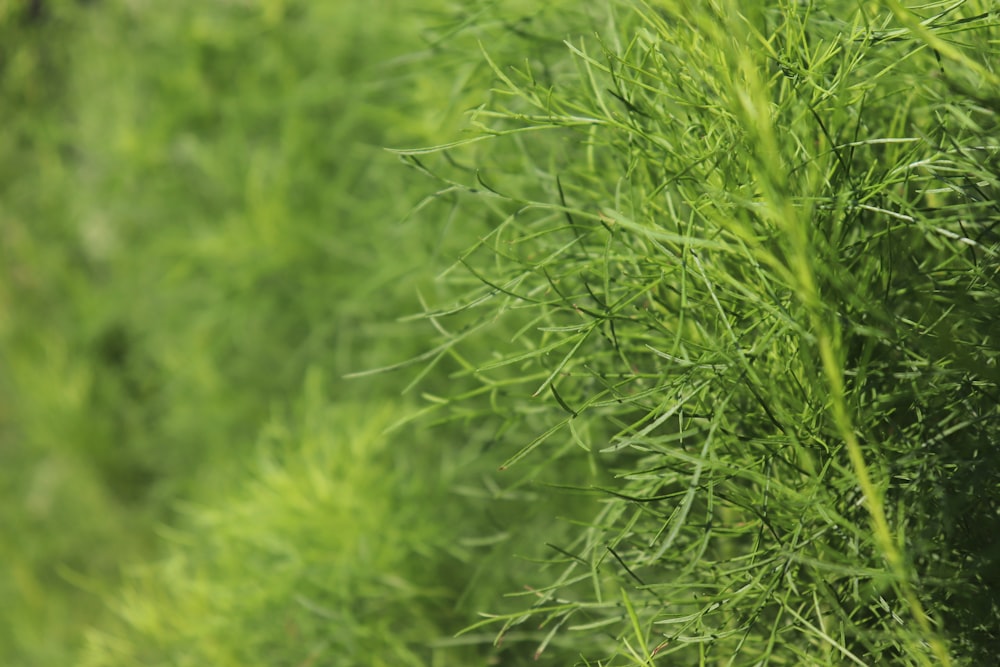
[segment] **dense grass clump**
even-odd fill
[[[0,662],[12,664],[155,665],[687,665],[991,665],[1000,650],[1000,486],[993,443],[1000,441],[1000,175],[1000,17],[986,0],[916,3],[611,0],[602,3],[471,0],[336,2],[143,3],[54,1],[0,4],[0,202],[0,519],[11,537],[0,546]]]
[[[489,215],[490,227],[443,278],[467,287],[464,299],[425,313],[442,336],[437,356],[455,360],[453,377],[481,401],[435,398],[438,408],[496,424],[500,467],[514,481],[535,477],[554,461],[589,460],[596,474],[587,482],[561,480],[601,506],[569,539],[533,551],[545,561],[518,612],[486,618],[505,641],[539,625],[545,634],[532,650],[584,664],[984,664],[998,649],[997,525],[1000,494],[991,445],[1000,435],[998,175],[997,17],[986,3],[926,3],[915,9],[847,3],[730,3],[697,5],[661,1],[642,7],[618,5],[593,36],[567,42],[566,58],[491,59],[498,80],[491,101],[473,114],[484,132],[436,149],[403,151],[404,159],[445,183],[441,198],[461,192],[481,204],[452,200],[465,217]],[[475,345],[479,327],[494,336],[491,355]]]

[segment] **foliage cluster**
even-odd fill
[[[592,664],[804,664],[984,664],[997,652],[997,562],[998,482],[990,445],[998,436],[998,193],[997,14],[985,3],[926,3],[916,10],[832,2],[720,3],[698,7],[663,1],[617,8],[598,35],[568,42],[576,73],[539,60],[495,62],[496,99],[475,115],[484,131],[468,142],[403,153],[416,167],[479,199],[493,214],[492,229],[460,259],[475,284],[459,302],[426,313],[442,334],[440,352],[454,355],[483,407],[513,443],[502,466],[534,472],[553,461],[587,457],[615,479],[577,489],[603,506],[570,542],[549,544],[548,576],[519,611],[483,621],[509,636],[530,623],[550,629],[537,650],[559,637]],[[456,313],[493,331],[506,327],[508,344],[479,356],[446,324]]]
[[[81,664],[219,665],[720,664],[987,664],[999,651],[1000,485],[991,444],[1000,438],[1000,230],[998,14],[986,0],[862,3],[841,0],[552,2],[281,2],[86,2],[0,3],[0,89],[6,100],[0,149],[0,316],[0,435],[5,542],[0,659],[17,664],[69,664],[83,625],[91,625]]]

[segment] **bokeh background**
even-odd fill
[[[420,326],[396,320],[421,309],[418,292],[473,235],[430,206],[409,214],[434,187],[382,148],[428,145],[456,137],[464,127],[470,81],[490,79],[478,42],[505,31],[502,19],[467,29],[482,4],[385,0],[358,2],[71,0],[0,0],[0,531],[0,664],[67,666],[86,653],[94,664],[173,664],[185,654],[200,664],[304,664],[336,648],[343,664],[424,664],[429,657],[404,648],[416,638],[451,634],[466,622],[454,605],[473,575],[460,570],[465,547],[444,533],[449,518],[472,525],[483,518],[457,511],[448,477],[477,459],[441,437],[400,432],[389,445],[381,433],[413,409],[397,375],[345,380],[342,375],[405,359],[428,349]],[[176,566],[176,590],[142,590],[144,568],[165,566],[174,531],[208,519],[212,507],[226,507],[199,554]],[[203,627],[181,628],[187,618],[232,623],[233,647],[198,647]],[[244,581],[251,611],[236,613],[213,583]],[[146,627],[148,637],[132,645],[113,630],[124,614],[127,627]],[[282,544],[306,533],[304,553],[284,554]],[[528,5],[512,3],[494,16],[519,16]],[[147,638],[161,636],[188,648],[158,647]],[[315,599],[293,600],[287,589],[315,591]],[[267,557],[241,545],[271,541]],[[132,593],[145,602],[120,605]]]

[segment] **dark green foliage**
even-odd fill
[[[529,618],[543,623],[581,655],[600,664],[644,664],[655,659],[739,664],[867,663],[980,664],[996,651],[996,549],[991,543],[1000,497],[989,445],[998,436],[998,261],[995,157],[998,150],[995,54],[996,17],[978,3],[921,7],[929,33],[914,29],[906,11],[876,13],[848,4],[784,3],[752,13],[741,6],[693,12],[667,1],[642,9],[623,8],[598,37],[566,43],[579,67],[576,74],[542,59],[496,61],[497,101],[477,116],[499,137],[463,161],[476,167],[447,181],[483,199],[483,209],[495,211],[493,229],[462,260],[480,286],[453,308],[427,314],[445,328],[452,311],[510,332],[506,345],[477,357],[459,334],[443,339],[491,398],[509,443],[503,467],[587,457],[615,478],[589,489],[605,506],[547,568],[550,582],[522,615],[504,616],[502,633],[516,632]],[[422,170],[433,169],[424,150],[407,154]]]

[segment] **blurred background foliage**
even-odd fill
[[[316,472],[294,464],[269,474],[277,451],[312,452],[326,458],[352,438],[379,443],[378,431],[407,413],[398,374],[345,382],[341,375],[424,352],[427,341],[397,317],[420,309],[416,288],[434,290],[435,260],[471,243],[476,230],[456,230],[434,205],[407,217],[429,186],[381,147],[427,145],[459,134],[466,109],[483,100],[466,97],[469,83],[491,77],[479,54],[479,40],[510,34],[513,23],[544,9],[530,2],[508,3],[489,21],[467,29],[490,3],[308,2],[269,0],[152,3],[140,0],[0,0],[0,332],[0,561],[0,663],[15,665],[71,664],[87,626],[114,625],[106,610],[125,568],[180,557],[175,583],[220,584],[203,595],[153,585],[151,577],[130,573],[124,588],[162,602],[158,615],[207,621],[189,606],[203,604],[247,630],[273,621],[268,600],[285,599],[280,576],[245,617],[219,596],[232,578],[254,582],[253,557],[224,538],[245,529],[261,540],[280,541],[284,531],[313,531],[320,544],[355,556],[310,580],[338,600],[379,606],[376,582],[395,577],[396,617],[378,609],[343,631],[346,637],[377,616],[386,627],[367,644],[385,651],[385,664],[421,663],[405,644],[458,630],[450,611],[466,582],[454,568],[467,552],[448,531],[480,524],[483,515],[462,515],[451,494],[453,467],[476,464],[467,440],[403,431],[390,452],[346,455],[351,483],[307,503],[302,514],[269,495],[275,516],[267,521],[247,479],[278,474],[290,490]],[[181,511],[181,502],[229,508],[245,525],[223,517],[204,534],[208,542],[181,555],[158,534],[208,520],[209,510]],[[161,664],[186,652],[153,644],[139,656],[103,637],[89,656],[95,664]],[[246,645],[244,654],[211,649],[192,640],[185,651],[199,664],[291,664],[260,646]],[[295,576],[323,567],[322,549],[295,556]],[[424,591],[435,568],[448,570],[456,592]],[[361,556],[358,536],[344,533],[350,527],[383,536]],[[468,495],[496,495],[466,469]],[[360,501],[369,517],[329,516],[333,504],[345,512]],[[293,618],[277,637],[310,636]],[[416,559],[443,549],[453,552],[426,563]],[[335,591],[338,582],[358,583],[359,592]],[[407,610],[426,598],[435,612]],[[157,636],[192,639],[176,627]],[[336,407],[336,419],[320,419],[328,403]],[[309,410],[299,410],[310,376]],[[432,514],[459,522],[421,522]]]

